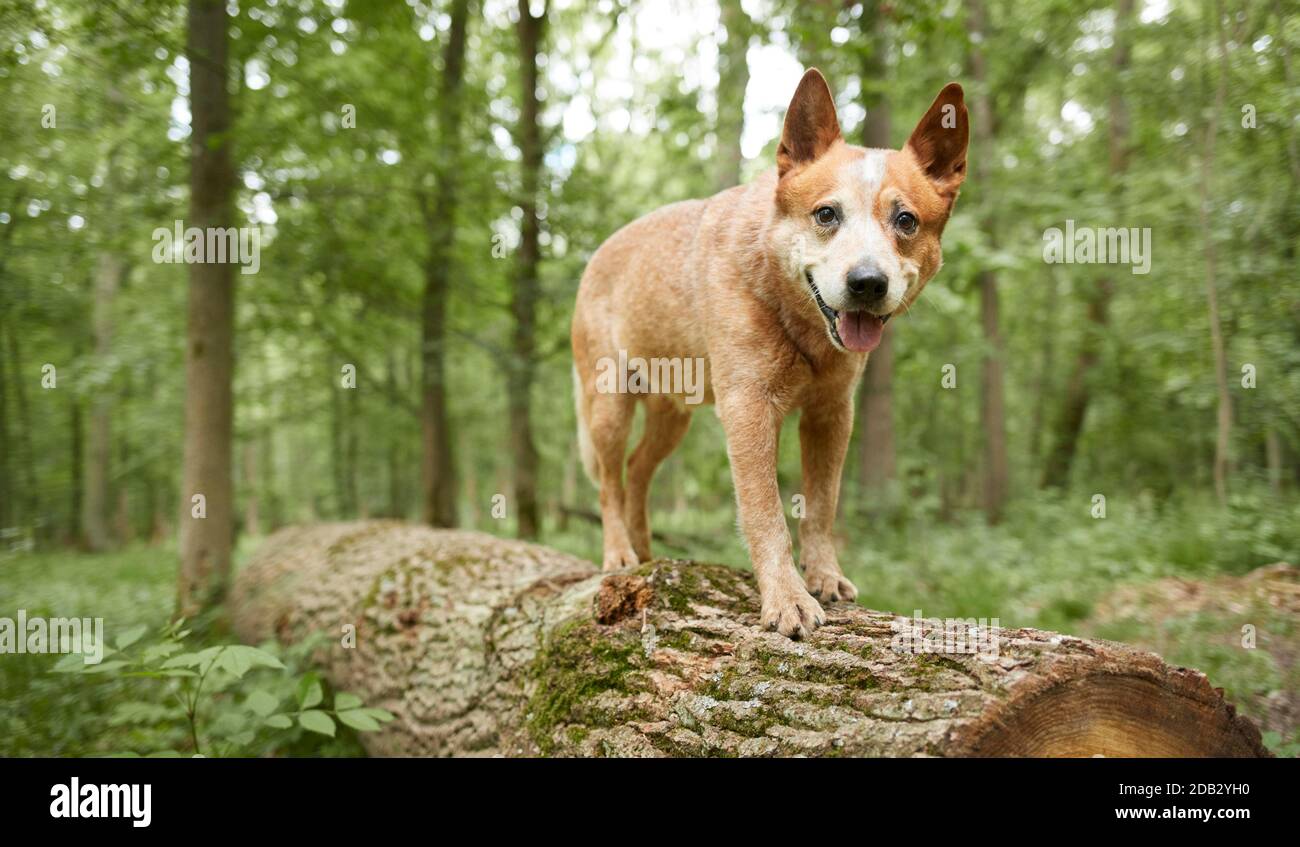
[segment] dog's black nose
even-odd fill
[[[888,280],[884,273],[872,266],[866,265],[858,265],[849,271],[846,282],[849,292],[855,296],[868,297],[875,299],[883,298],[888,290]]]

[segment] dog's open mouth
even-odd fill
[[[856,352],[869,352],[875,349],[880,343],[885,323],[890,319],[891,315],[879,316],[865,310],[847,311],[839,312],[826,304],[812,278],[811,271],[806,271],[805,276],[816,303],[827,322],[829,331],[834,342],[844,349]]]

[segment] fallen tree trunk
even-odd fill
[[[295,641],[321,630],[332,638],[319,657],[332,683],[396,714],[396,721],[362,739],[374,755],[867,756],[1263,756],[1260,735],[1198,671],[1168,666],[1157,656],[1117,644],[1027,629],[991,629],[967,622],[982,653],[916,652],[907,641],[928,635],[911,620],[842,603],[827,606],[827,624],[803,642],[757,628],[758,596],[751,574],[722,566],[663,559],[626,572],[604,575],[586,561],[544,547],[472,532],[437,530],[387,521],[287,528],[270,537],[236,579],[231,604],[234,627],[243,639]],[[355,626],[355,647],[341,646],[348,626]]]

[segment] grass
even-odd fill
[[[916,504],[845,515],[838,524],[844,539],[840,561],[868,606],[909,615],[917,608],[927,617],[997,617],[1003,626],[1029,626],[1125,641],[1160,653],[1170,662],[1204,670],[1245,713],[1264,723],[1270,747],[1286,755],[1300,752],[1295,710],[1275,705],[1299,701],[1295,620],[1275,609],[1233,602],[1190,611],[1169,609],[1156,596],[1122,616],[1099,614],[1115,592],[1174,578],[1208,581],[1240,575],[1276,561],[1300,562],[1300,505],[1295,500],[1245,492],[1223,510],[1203,497],[1161,502],[1148,498],[1110,499],[1104,518],[1094,518],[1089,495],[1064,496],[1016,505],[1002,524],[991,528],[977,514],[960,514],[945,520]],[[90,555],[58,551],[0,558],[0,614],[103,617],[108,638],[136,624],[160,625],[172,611],[176,557],[170,548],[134,548],[110,554]],[[0,755],[77,756],[144,748],[168,727],[114,726],[112,717],[122,704],[140,699],[132,681],[47,674],[55,656],[0,655]],[[747,561],[730,509],[685,515],[657,515],[656,527],[698,546],[692,557],[743,566]],[[600,528],[573,520],[566,532],[551,532],[546,543],[599,562]],[[313,755],[359,755],[354,738],[337,741],[307,739],[278,753]],[[1261,650],[1244,650],[1239,637],[1244,622],[1259,628]],[[657,546],[657,553],[686,557],[688,552]]]

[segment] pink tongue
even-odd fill
[[[868,352],[874,350],[880,343],[884,324],[880,318],[865,311],[847,311],[840,314],[836,328],[841,340],[847,349],[858,352]]]

